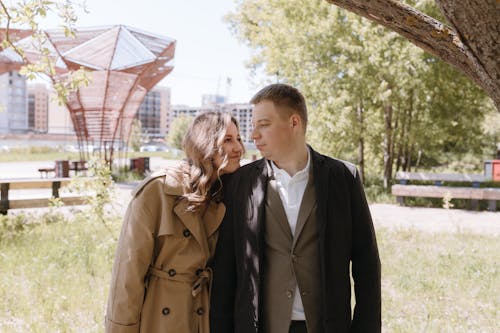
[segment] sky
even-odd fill
[[[171,104],[201,105],[201,94],[211,94],[228,95],[228,101],[246,103],[260,87],[252,80],[249,69],[245,68],[245,62],[250,59],[250,50],[231,33],[228,24],[223,21],[224,15],[236,8],[234,0],[181,0],[86,0],[87,14],[79,9],[77,26],[86,27],[122,24],[153,33],[177,39],[174,70],[157,85],[171,88]],[[61,21],[51,17],[43,21],[43,26],[48,29],[57,28]],[[227,78],[231,78],[231,86],[226,85]]]

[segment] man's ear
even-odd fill
[[[296,127],[299,126],[300,122],[300,117],[296,114],[292,114],[292,116],[290,118],[290,122],[292,126],[292,127]]]

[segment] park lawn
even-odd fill
[[[27,149],[24,150],[11,152],[2,152],[0,155],[0,162],[12,162],[35,161],[68,160],[80,160],[80,155],[76,152],[58,152],[54,151],[50,152],[32,152]],[[128,158],[145,157],[160,157],[168,159],[178,159],[183,157],[183,153],[176,154],[169,152],[157,151],[159,152],[128,152],[127,155],[122,152],[115,152],[114,157],[117,158],[124,158],[125,156]]]
[[[73,221],[46,223],[20,231],[13,227],[0,224],[0,253],[0,332],[103,332],[105,306],[115,248],[121,222],[117,219],[109,220],[106,225],[76,217]],[[499,263],[500,243],[496,237],[475,235],[466,233],[431,234],[413,230],[398,230],[378,229],[377,233],[382,264],[383,315],[383,332],[440,332],[471,332],[492,333],[497,331],[500,320],[500,280]]]

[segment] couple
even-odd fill
[[[274,333],[301,332],[316,333],[381,332],[380,264],[374,230],[357,169],[351,164],[319,154],[306,144],[307,111],[304,97],[297,89],[285,84],[273,84],[260,90],[250,101],[254,105],[252,138],[264,158],[239,168],[239,159],[244,151],[236,121],[227,114],[207,113],[198,116],[188,130],[184,142],[187,162],[179,168],[148,178],[136,189],[125,218],[114,264],[106,318],[106,332],[245,333]],[[351,275],[354,282],[355,306],[351,314]],[[220,176],[227,173],[222,186]]]

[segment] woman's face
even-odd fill
[[[222,150],[227,157],[227,163],[225,167],[221,170],[220,175],[227,173],[231,173],[237,170],[240,166],[240,161],[243,151],[243,147],[239,133],[238,129],[235,124],[231,121],[227,129],[223,142],[222,146]],[[223,157],[217,154],[215,158],[215,164],[218,169],[223,161]]]

